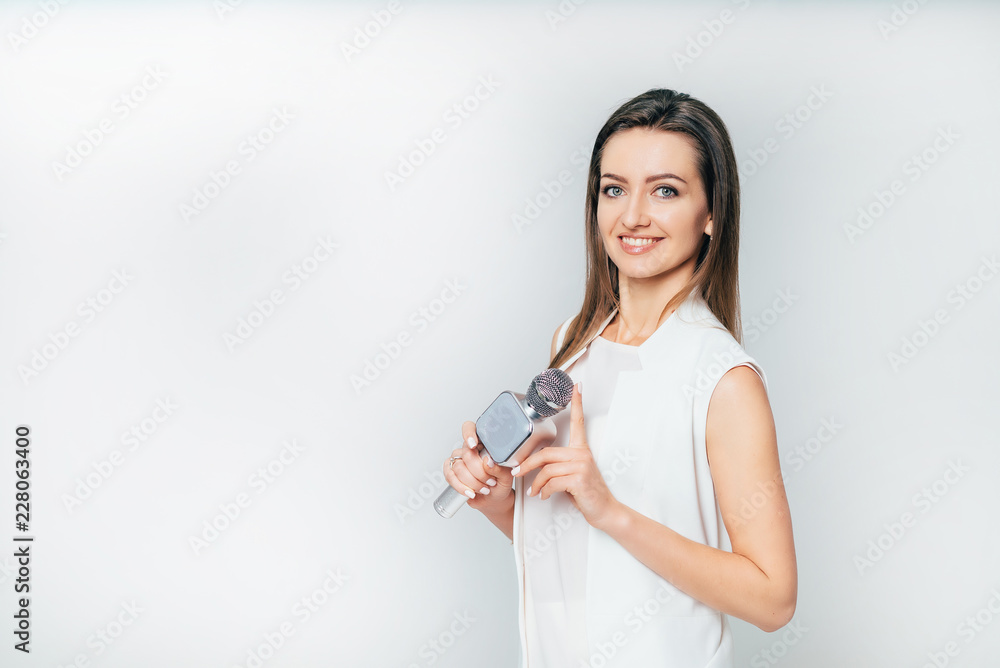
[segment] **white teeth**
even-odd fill
[[[626,237],[621,237],[624,242],[629,245],[636,246],[642,246],[649,245],[656,242],[656,239],[638,239]]]

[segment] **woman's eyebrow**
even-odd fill
[[[678,180],[686,184],[687,183],[683,178],[671,173],[660,174],[651,176],[646,179],[646,183],[650,183],[657,180],[670,178]],[[613,173],[605,173],[601,177],[616,180],[623,183],[627,183],[627,180]]]

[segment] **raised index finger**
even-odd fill
[[[582,397],[581,382],[577,382],[574,386],[570,408],[571,413],[570,418],[570,432],[567,447],[585,448],[589,448],[589,444],[587,440],[584,421],[584,414],[582,404]]]

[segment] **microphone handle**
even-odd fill
[[[543,447],[551,443],[555,438],[557,431],[551,416],[543,417],[526,402],[524,394],[509,392],[517,401],[523,414],[523,419],[531,423],[531,433],[514,451],[530,454],[536,447]],[[449,485],[432,503],[437,513],[444,518],[450,518],[470,499],[463,493],[459,492]],[[479,420],[483,418],[477,419],[477,433],[480,428]],[[505,466],[503,462],[496,461],[496,465]]]
[[[463,493],[459,492],[449,485],[437,498],[434,502],[433,505],[438,514],[444,518],[450,518],[470,499]]]

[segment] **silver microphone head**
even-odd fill
[[[525,402],[542,417],[550,417],[558,413],[568,405],[572,398],[573,382],[569,375],[560,368],[548,368],[536,376],[531,382],[525,394]]]

